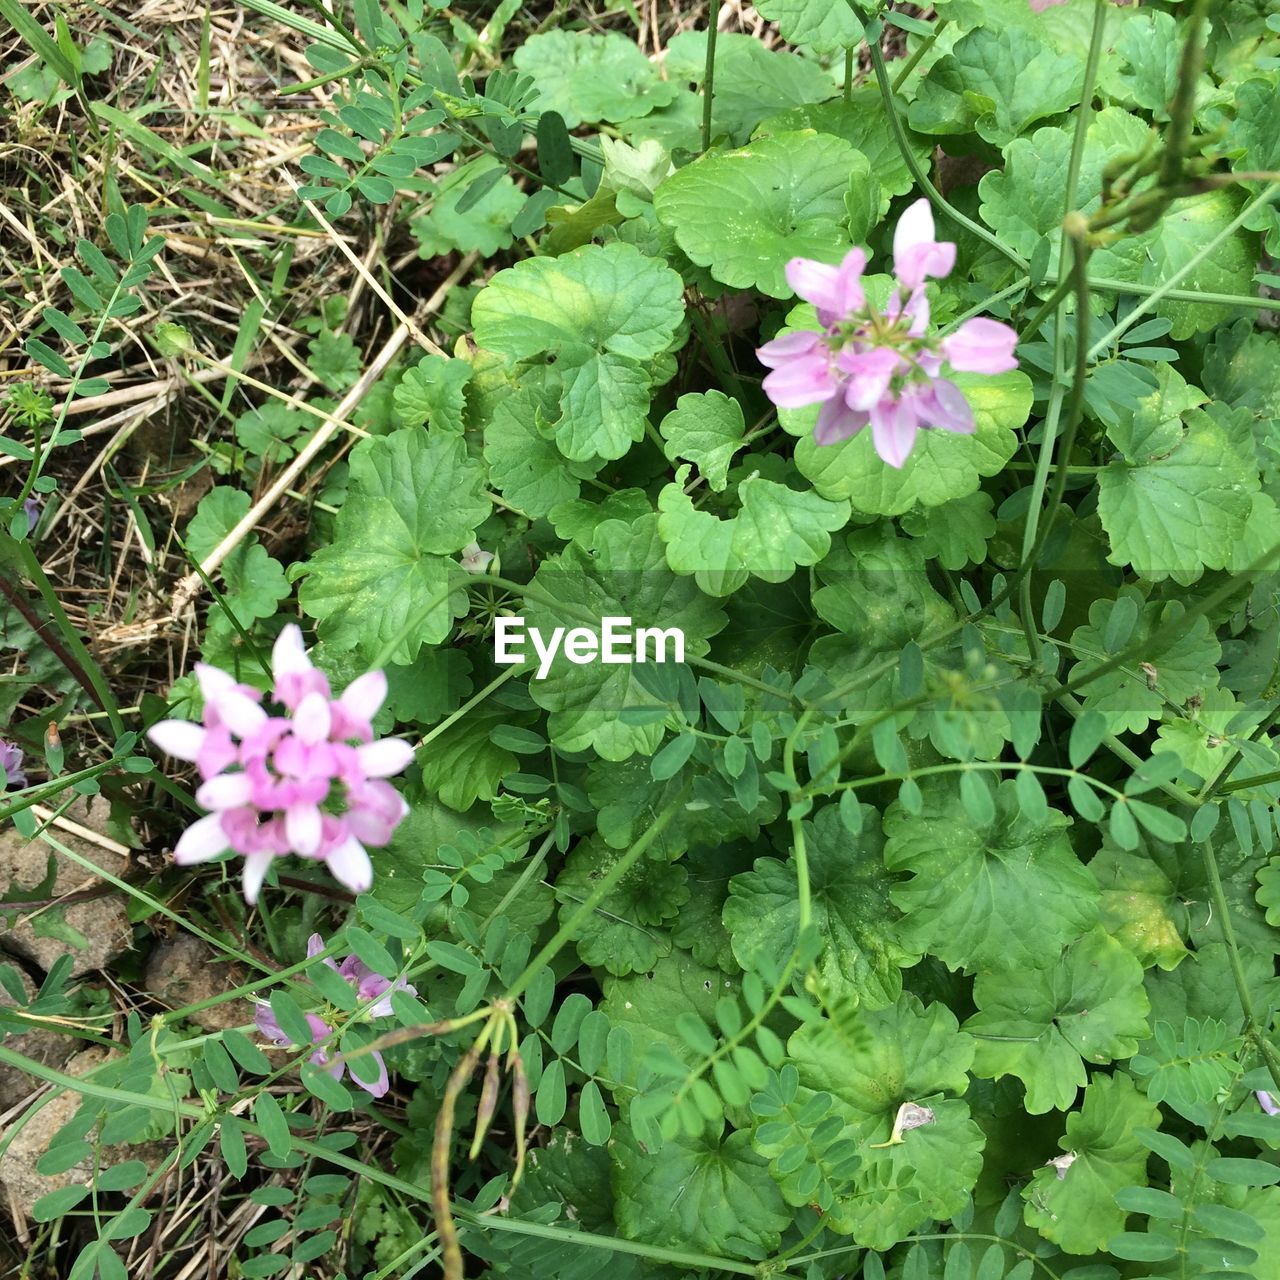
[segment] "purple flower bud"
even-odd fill
[[[22,767],[24,752],[17,746],[0,740],[0,774],[3,778],[4,785],[1,790],[11,785],[21,787],[26,785],[27,780]]]

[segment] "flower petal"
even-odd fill
[[[189,762],[195,762],[205,741],[207,730],[202,726],[189,721],[173,720],[164,720],[153,725],[147,732],[147,736],[160,750],[177,759]]]
[[[230,687],[217,694],[211,703],[219,719],[232,733],[242,739],[251,737],[266,725],[268,718],[266,713],[258,703],[235,687]]]
[[[343,710],[352,718],[363,721],[371,721],[383,704],[387,693],[387,680],[383,671],[375,670],[360,676],[348,686],[338,700]]]
[[[373,874],[372,865],[365,847],[353,838],[349,838],[328,855],[327,862],[331,872],[337,880],[356,893],[366,892],[372,884]]]
[[[976,428],[972,409],[962,391],[951,381],[939,378],[933,382],[928,425],[963,434],[972,434]]]
[[[196,801],[205,809],[217,811],[248,805],[253,797],[254,787],[250,774],[239,772],[218,775],[203,783],[196,792]]]
[[[937,241],[931,208],[926,198],[921,198],[908,207],[900,219],[895,230],[893,248],[895,275],[908,291],[913,291],[920,287],[927,277],[943,277],[950,273],[955,261],[956,247],[954,243]]]
[[[824,263],[796,256],[786,263],[785,274],[787,282],[798,296],[817,307],[820,311],[839,315],[840,295],[838,287],[838,268]]]
[[[263,851],[249,854],[245,858],[242,874],[242,888],[246,902],[251,906],[255,904],[274,855],[269,852]]]
[[[319,849],[322,836],[322,823],[320,810],[315,804],[301,803],[288,807],[285,816],[285,827],[288,840],[293,851],[304,857],[313,857]]]
[[[180,865],[189,865],[215,858],[231,846],[222,826],[220,813],[211,813],[192,824],[179,839],[174,850],[174,860]]]
[[[862,430],[869,418],[866,412],[850,409],[840,397],[827,402],[820,409],[814,431],[814,441],[819,445],[835,444],[852,437]]]
[[[1017,368],[1019,364],[1013,354],[1017,341],[1017,333],[1007,325],[985,317],[977,317],[967,321],[941,342],[942,354],[955,370],[987,374],[997,374]]]
[[[314,745],[326,740],[329,736],[332,724],[332,719],[329,700],[319,693],[314,691],[306,694],[302,699],[292,717],[293,731],[295,736],[306,745]]]
[[[414,750],[410,744],[398,738],[386,738],[356,747],[356,754],[361,768],[368,778],[386,778],[398,774],[414,761]]]
[[[917,419],[910,402],[903,398],[896,401],[884,401],[869,412],[874,446],[879,456],[892,467],[899,469],[903,466],[913,447],[918,429]]]
[[[820,355],[802,356],[776,368],[763,379],[762,388],[775,405],[786,408],[800,408],[827,400],[837,393],[838,385],[830,370],[828,359],[825,354]]]
[[[757,351],[757,357],[767,368],[776,368],[800,356],[811,354],[820,347],[822,335],[813,331],[802,330],[782,334],[761,346]]]
[[[297,674],[304,674],[312,669],[313,665],[307,655],[300,626],[288,623],[283,629],[273,645],[271,666],[273,677],[278,680],[282,675]]]

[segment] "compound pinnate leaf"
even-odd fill
[[[826,942],[815,967],[826,994],[833,998],[850,998],[873,1009],[893,1003],[902,991],[902,969],[917,962],[920,957],[901,946],[895,937],[898,914],[889,901],[890,878],[885,873],[882,855],[884,841],[875,811],[865,810],[860,836],[850,837],[835,805],[823,807],[805,827],[814,924]],[[732,877],[723,914],[736,957],[745,970],[780,968],[797,942],[799,918],[794,867],[773,858],[760,858],[752,870]]]
[[[658,218],[673,229],[677,243],[693,262],[709,269],[717,281],[738,288],[757,288],[775,298],[793,296],[784,274],[785,263],[797,256],[837,263],[850,246],[844,223],[846,215],[844,200],[855,150],[838,137],[808,131],[767,137],[734,151],[708,154],[665,179],[653,197]]]
[[[885,814],[885,865],[892,871],[912,871],[913,879],[892,889],[893,900],[906,914],[900,936],[904,946],[936,955],[952,968],[967,967],[997,972],[1052,963],[1057,950],[1093,927],[1098,915],[1098,888],[1090,871],[1077,857],[1066,832],[1071,820],[1054,808],[1035,822],[1022,813],[1013,780],[1004,780],[995,791],[996,817],[988,824],[974,824],[967,815],[956,782],[937,778],[922,784],[923,808],[912,815],[896,800]]]
[[[923,431],[901,470],[888,467],[876,452],[868,430],[838,445],[817,445],[810,433],[817,410],[805,410],[789,415],[788,430],[805,436],[797,443],[795,458],[801,473],[811,480],[817,493],[830,499],[849,499],[856,511],[874,515],[901,515],[916,506],[933,507],[976,491],[981,477],[995,474],[1003,468],[1018,446],[1017,429],[1026,423],[1032,404],[1031,382],[1020,370],[994,376],[956,374],[951,377],[972,406],[977,430],[969,436],[938,430]]]
[[[697,1138],[682,1137],[666,1143],[657,1154],[645,1150],[627,1125],[616,1126],[610,1149],[617,1225],[626,1239],[732,1257],[755,1257],[775,1249],[791,1217],[764,1160],[751,1149],[749,1133],[738,1131],[723,1137],[704,1134]]]
[[[826,1220],[832,1230],[851,1235],[868,1248],[884,1250],[905,1238],[927,1220],[948,1218],[964,1206],[981,1167],[982,1134],[963,1100],[943,1095],[965,1093],[974,1050],[973,1039],[959,1030],[953,1013],[939,1003],[925,1007],[916,996],[902,995],[895,1005],[876,1011],[864,1010],[807,1024],[792,1035],[787,1048],[802,1085],[800,1096],[824,1091],[834,1097],[833,1111],[845,1121],[844,1137],[853,1140],[864,1158],[847,1187],[838,1190]],[[895,1124],[905,1103],[929,1110],[923,1122],[895,1136]]]
[[[738,483],[739,512],[727,521],[696,508],[684,490],[688,468],[681,468],[674,483],[667,485],[659,496],[659,530],[666,544],[666,558],[673,571],[694,574],[699,586],[710,595],[723,596],[737,590],[750,574],[774,583],[789,579],[797,566],[811,566],[824,558],[831,546],[830,533],[845,526],[849,516],[848,503],[830,501],[811,492],[795,490],[754,473]]]
[[[1115,1203],[1115,1192],[1123,1187],[1147,1185],[1148,1150],[1133,1133],[1139,1127],[1156,1128],[1161,1114],[1137,1089],[1128,1075],[1096,1076],[1086,1088],[1081,1109],[1067,1115],[1065,1136],[1058,1143],[1066,1154],[1036,1171],[1031,1183],[1023,1189],[1025,1222],[1070,1254],[1089,1254],[1105,1249],[1109,1239],[1124,1228],[1126,1212]]]
[[[1207,620],[1198,617],[1189,627],[1176,625],[1185,609],[1180,601],[1143,601],[1135,588],[1124,588],[1119,598],[1131,595],[1141,603],[1138,621],[1125,647],[1136,649],[1132,662],[1108,672],[1084,685],[1081,692],[1086,707],[1100,711],[1106,718],[1110,733],[1142,732],[1151,721],[1160,719],[1167,701],[1178,705],[1214,686],[1221,648]],[[1108,622],[1118,602],[1104,599],[1090,605],[1089,622],[1072,632],[1071,650],[1086,655],[1071,669],[1070,679],[1077,679],[1107,659],[1105,640]],[[1151,641],[1157,631],[1164,631],[1164,638],[1157,644]]]
[[[362,442],[350,455],[351,491],[339,512],[334,542],[322,548],[298,571],[305,576],[298,598],[308,614],[319,621],[321,638],[338,650],[356,649],[370,661],[390,645],[392,650],[383,660],[412,663],[422,643],[439,643],[448,632],[454,614],[448,593],[449,555],[468,545],[492,504],[483,494],[483,468],[468,456],[464,440],[458,435],[429,436],[419,430],[404,429]]]
[[[1061,963],[1046,969],[1024,969],[1008,973],[978,974],[973,995],[979,1011],[963,1027],[976,1037],[975,1074],[995,1078],[1012,1073],[1026,1084],[1026,1108],[1032,1114],[1069,1109],[1087,1079],[1084,1062],[1101,1063],[1131,1057],[1147,1032],[1148,1000],[1142,985],[1142,965],[1119,943],[1097,928],[1067,948]]]
[[[679,578],[666,567],[656,516],[645,516],[631,523],[609,520],[595,529],[592,551],[575,544],[543,563],[532,582],[538,593],[529,598],[525,612],[530,625],[549,637],[556,627],[600,629],[605,616],[631,618],[634,628],[681,629],[687,657],[706,653],[708,639],[725,625],[725,615],[686,578]],[[571,751],[592,747],[606,760],[623,760],[638,751],[651,755],[665,734],[661,724],[627,725],[617,715],[626,706],[652,705],[653,697],[635,676],[633,664],[572,664],[562,652],[545,678],[530,683],[533,700],[549,712],[550,737],[559,747]],[[670,636],[662,642],[667,662],[673,659]],[[651,662],[655,655],[652,641],[647,650]]]
[[[618,242],[603,246],[589,245],[562,256],[526,259],[494,276],[472,305],[476,342],[514,362],[552,356],[559,389],[560,417],[554,432],[557,445],[571,461],[620,457],[643,436],[650,397],[653,360],[668,346],[683,317],[682,280],[668,266],[629,245]]]

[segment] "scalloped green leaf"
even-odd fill
[[[604,246],[588,245],[562,256],[528,258],[495,275],[474,301],[472,315],[478,344],[507,358],[509,364],[554,358],[554,373],[561,411],[553,433],[561,452],[572,461],[619,458],[644,435],[656,357],[668,347],[683,317],[682,280],[670,267],[627,244],[616,242]]]
[[[953,380],[972,405],[977,430],[968,436],[941,430],[924,430],[901,470],[888,466],[875,451],[869,430],[839,444],[823,446],[814,443],[811,431],[817,408],[792,414],[786,429],[805,436],[796,445],[795,460],[801,472],[813,482],[816,493],[833,500],[849,499],[855,510],[870,515],[901,515],[917,505],[932,507],[976,492],[982,477],[999,473],[1018,447],[1017,430],[1027,422],[1032,406],[1032,383],[1020,370],[994,376],[955,373]]]
[[[763,138],[737,150],[708,154],[665,179],[653,196],[658,219],[673,230],[677,243],[693,262],[709,269],[716,280],[736,288],[756,288],[777,299],[793,296],[783,271],[788,260],[797,256],[837,263],[849,248],[844,199],[855,154],[851,145],[832,135],[806,131]]]
[[[1148,1033],[1146,1017],[1150,1005],[1143,987],[1143,967],[1127,949],[1098,927],[1067,948],[1060,963],[1046,969],[1022,969],[1010,973],[978,974],[973,995],[979,1011],[963,1025],[976,1039],[974,1074],[995,1079],[1011,1073],[1026,1084],[1026,1109],[1032,1114],[1069,1109],[1088,1079],[1084,1063],[1100,1064],[1131,1057]]]
[[[492,507],[484,491],[483,466],[468,456],[464,440],[456,434],[433,436],[408,428],[361,442],[350,454],[351,491],[338,514],[334,539],[295,570],[304,579],[298,595],[305,612],[318,621],[321,638],[338,650],[355,649],[369,661],[391,646],[385,660],[410,664],[423,643],[440,643],[466,604],[449,598],[449,571],[457,567],[446,557],[468,545]]]
[[[1013,781],[1005,779],[995,790],[995,815],[989,823],[976,823],[967,812],[954,778],[933,778],[921,785],[922,809],[913,815],[896,800],[885,813],[885,865],[892,871],[910,871],[913,878],[891,890],[893,900],[905,913],[901,934],[903,945],[939,956],[950,968],[966,967],[997,972],[1054,964],[1058,949],[1075,940],[1095,924],[1098,914],[1098,888],[1090,870],[1078,860],[1067,833],[1072,820],[1053,808],[1035,822],[1022,813]]]
[[[838,1021],[825,1019],[802,1026],[789,1040],[788,1053],[800,1077],[801,1096],[824,1091],[834,1098],[833,1112],[846,1123],[842,1138],[853,1140],[864,1158],[845,1188],[837,1188],[836,1200],[825,1219],[828,1229],[853,1236],[864,1247],[883,1251],[906,1238],[926,1221],[948,1218],[962,1209],[981,1170],[984,1136],[960,1097],[967,1089],[974,1040],[960,1030],[952,1012],[941,1004],[926,1005],[909,993],[886,1009],[842,1013]],[[900,1107],[908,1103],[928,1108],[932,1118],[891,1141]]]
[[[804,822],[814,924],[825,941],[814,970],[825,994],[836,999],[850,998],[873,1009],[894,1003],[902,991],[902,970],[921,958],[901,945],[896,937],[899,914],[889,900],[890,877],[885,872],[882,854],[884,841],[875,810],[864,810],[862,831],[856,838],[848,833],[834,804],[817,811],[812,822]],[[752,870],[733,876],[722,916],[731,938],[734,954],[744,970],[780,968],[800,936],[795,867],[775,858],[759,858]]]

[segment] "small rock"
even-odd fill
[[[4,1032],[3,1043],[6,1048],[45,1065],[60,1066],[75,1052],[77,1041],[71,1035],[52,1029],[36,1028],[24,1033]],[[40,1082],[16,1067],[0,1063],[0,1116],[16,1105],[40,1086]],[[10,969],[17,972],[28,1002],[35,996],[37,988],[25,972],[11,964]],[[18,1005],[4,986],[0,984],[0,1007],[13,1008]]]
[[[131,944],[131,929],[120,893],[40,839],[28,841],[11,825],[0,831],[0,897],[12,888],[30,891],[45,880],[49,855],[54,855],[57,871],[50,898],[96,889],[93,896],[75,898],[63,904],[0,911],[0,948],[22,957],[46,972],[63,953],[71,955],[73,978],[100,969]],[[55,828],[54,838],[112,875],[124,875],[128,859],[102,846]],[[99,829],[105,824],[105,801],[86,808],[74,807],[68,816],[86,828]]]
[[[0,1186],[4,1193],[0,1203],[6,1203],[20,1238],[26,1238],[26,1226],[34,1204],[44,1195],[71,1185],[85,1185],[90,1181],[92,1161],[88,1159],[64,1172],[45,1176],[37,1171],[37,1163],[47,1150],[53,1135],[77,1113],[82,1101],[81,1095],[66,1090],[39,1108],[19,1130],[0,1159]],[[125,1144],[101,1149],[102,1168],[131,1159],[140,1159],[153,1170],[170,1150],[170,1143],[147,1142],[134,1145]],[[63,1068],[71,1076],[82,1076],[105,1061],[110,1055],[106,1049],[93,1047],[75,1054]]]
[[[221,962],[212,949],[200,939],[186,934],[180,934],[155,946],[147,962],[144,974],[144,987],[150,995],[170,1009],[197,1003],[220,994],[244,981],[244,974],[235,966]],[[192,1013],[188,1020],[206,1031],[213,1032],[245,1025],[253,1020],[253,1006],[246,999],[235,999]]]

